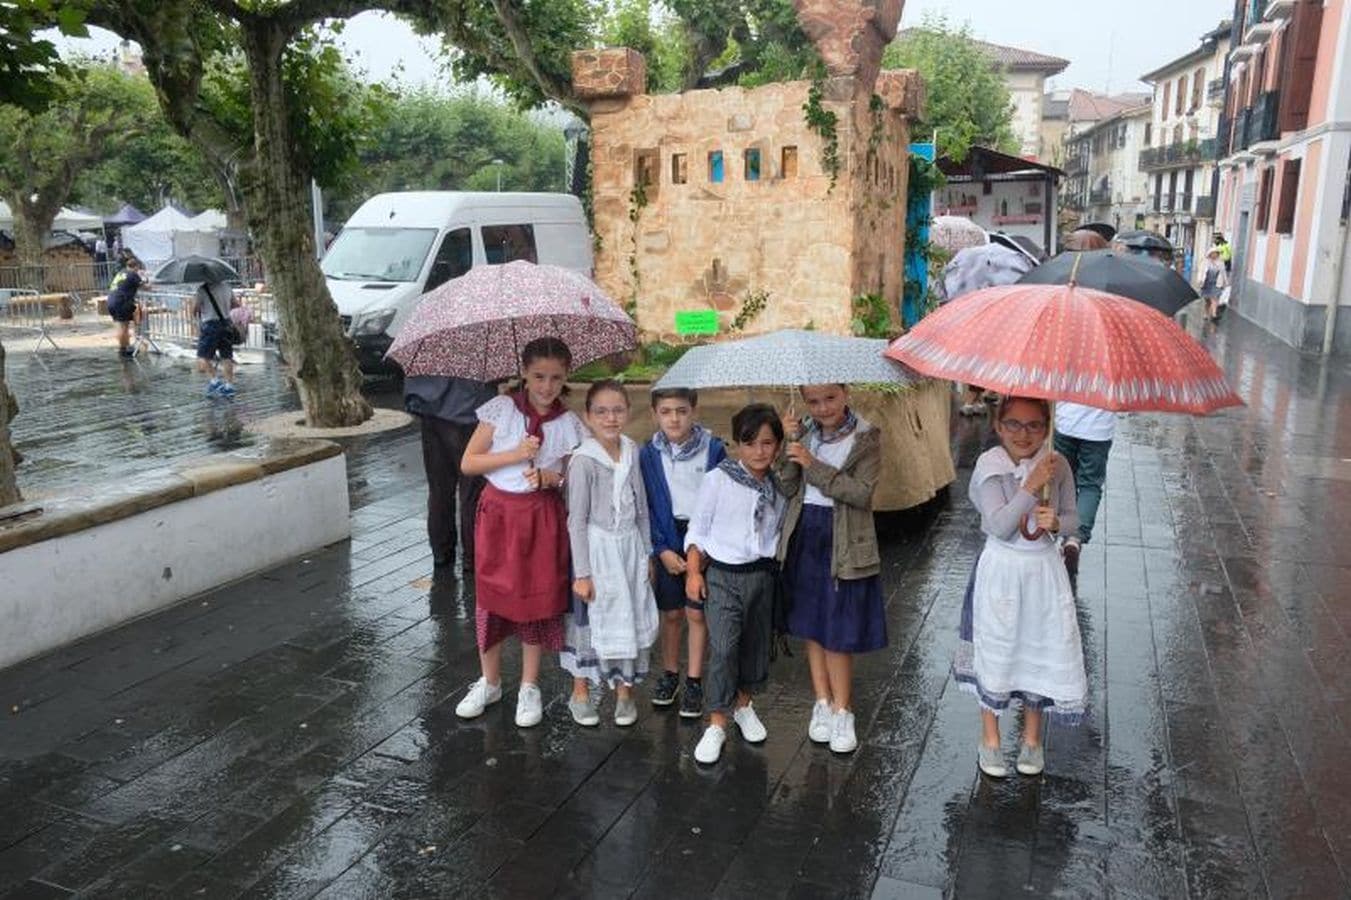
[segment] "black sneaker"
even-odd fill
[[[698,681],[693,681],[687,678],[682,695],[679,713],[680,717],[697,719],[702,717],[704,695],[702,683]]]
[[[651,702],[654,707],[666,707],[673,704],[679,690],[679,676],[677,672],[665,671],[656,682],[651,694]]]

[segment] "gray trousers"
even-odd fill
[[[772,633],[772,617],[777,574],[774,560],[742,567],[731,567],[712,563],[706,573],[707,597],[705,615],[708,632],[709,661],[705,682],[706,705],[710,711],[728,714],[733,710],[738,689],[750,692],[767,680]]]

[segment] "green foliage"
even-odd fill
[[[743,298],[740,308],[729,325],[728,330],[730,334],[738,334],[744,331],[767,307],[771,294],[765,290],[748,291]]]
[[[889,339],[897,336],[890,310],[884,297],[879,294],[871,293],[857,296],[852,300],[852,312],[851,329],[854,335],[860,337]]]
[[[972,40],[969,26],[953,27],[945,16],[926,15],[919,26],[888,47],[883,58],[884,68],[913,68],[919,71],[925,82],[927,95],[924,119],[911,130],[919,138],[937,129],[940,155],[962,161],[973,144],[1015,153],[1018,145],[1012,129],[1013,108],[1009,93],[1000,74]]]
[[[692,49],[687,31],[679,20],[669,10],[650,0],[616,0],[599,26],[599,42],[604,46],[627,47],[642,53],[646,60],[649,93],[677,92],[685,86],[685,78],[692,64]]]
[[[627,363],[619,367],[604,360],[596,361],[573,371],[569,376],[570,380],[581,382],[592,382],[610,378],[625,382],[652,382],[657,380],[689,350],[698,344],[673,345],[657,341],[642,346]]]
[[[826,71],[824,65],[818,62],[815,68],[812,82],[803,109],[807,126],[821,138],[823,144],[822,155],[822,163],[824,170],[830,175],[830,191],[834,188],[837,182],[841,166],[839,157],[838,118],[837,114],[824,108],[823,103]]]
[[[53,215],[69,199],[75,175],[103,153],[119,148],[140,125],[127,96],[144,90],[142,83],[112,66],[81,61],[69,66],[56,79],[52,89],[62,100],[36,113],[13,105],[0,105],[0,195],[7,196],[16,206],[16,217],[31,208],[36,216]]]
[[[410,190],[495,190],[500,168],[503,190],[554,191],[562,189],[565,163],[563,134],[559,129],[545,125],[491,96],[472,91],[451,95],[421,89],[391,96],[371,140],[359,152],[359,173],[341,190],[327,194],[329,215],[344,220],[365,198],[380,192]]]
[[[38,112],[60,97],[60,87],[71,70],[59,57],[55,44],[38,32],[54,28],[67,37],[83,37],[88,33],[84,23],[89,4],[84,0],[67,0],[57,3],[52,0],[0,0],[0,105],[19,107],[30,112]]]
[[[163,117],[152,87],[144,77],[129,77],[125,85],[121,104],[138,128],[122,140],[105,143],[96,162],[80,171],[69,200],[96,209],[111,210],[126,201],[149,213],[160,207],[163,200],[171,200],[192,209],[226,206],[221,187],[216,175],[200,153],[174,131]]]

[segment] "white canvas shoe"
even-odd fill
[[[485,711],[486,707],[500,701],[502,694],[501,685],[490,685],[483,676],[471,684],[466,695],[457,706],[455,710],[457,716],[465,719],[471,719],[479,716]]]
[[[832,712],[829,701],[819,698],[815,703],[812,712],[808,730],[809,739],[814,743],[823,744],[830,742],[833,728]]]
[[[701,764],[711,764],[717,762],[720,756],[722,748],[726,740],[726,734],[722,727],[715,725],[709,725],[694,750],[694,759]]]
[[[852,712],[845,710],[840,710],[833,715],[833,728],[829,743],[831,751],[841,754],[853,753],[857,748],[858,743],[855,731],[855,718]]]
[[[733,718],[740,730],[743,738],[750,743],[761,743],[767,739],[767,730],[756,714],[751,703],[747,703],[747,705],[734,710]]]
[[[522,683],[519,690],[515,722],[518,727],[531,727],[539,724],[542,719],[542,699],[539,687],[532,683]]]

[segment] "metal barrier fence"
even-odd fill
[[[71,302],[67,294],[40,294],[34,290],[18,288],[0,288],[0,328],[13,329],[34,332],[38,341],[33,349],[40,349],[44,343],[51,345],[54,350],[57,346],[50,335],[48,323],[59,316],[64,306]]]
[[[198,319],[189,311],[189,304],[194,294],[190,292],[142,291],[137,294],[142,314],[140,333],[155,341],[166,341],[186,345],[195,344],[198,334]],[[234,293],[241,306],[249,311],[249,322],[245,331],[246,339],[242,347],[246,349],[273,351],[278,349],[279,327],[274,297],[269,293],[237,289]]]
[[[18,265],[0,266],[0,289],[26,289],[52,293],[74,293],[85,299],[105,292],[118,268],[114,261],[96,262],[91,259],[87,261],[64,261],[48,262],[35,266],[22,266]],[[241,284],[249,287],[267,280],[261,259],[255,256],[235,257],[219,257],[239,273]],[[166,260],[144,260],[148,271],[152,273]]]

